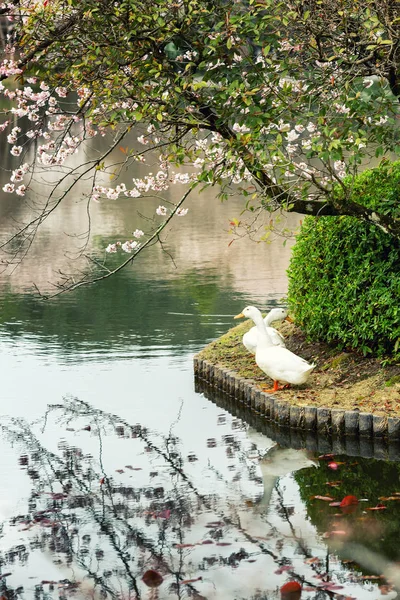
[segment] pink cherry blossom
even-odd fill
[[[22,196],[24,196],[27,188],[26,187],[25,185],[21,185],[15,190],[17,195]]]
[[[22,151],[22,147],[20,146],[13,146],[10,152],[13,156],[18,156],[20,155]]]
[[[124,242],[121,246],[121,248],[124,252],[129,253],[140,245],[139,242],[132,240]]]
[[[179,208],[176,213],[177,216],[185,216],[187,214],[188,210],[188,208]]]
[[[167,215],[167,208],[164,206],[160,205],[156,210],[156,214],[160,216],[164,216]]]

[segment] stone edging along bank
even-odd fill
[[[344,436],[355,436],[385,440],[400,443],[400,417],[390,417],[355,411],[309,406],[296,406],[271,394],[264,392],[250,380],[240,377],[237,373],[212,364],[210,361],[200,359],[195,356],[193,360],[195,377],[202,379],[224,393],[234,397],[236,401],[249,407],[264,418],[273,422],[282,427],[325,435]]]

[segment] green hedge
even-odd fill
[[[289,280],[289,305],[297,323],[312,337],[335,343],[340,347],[358,349],[365,354],[372,353],[377,356],[400,353],[400,243],[375,226],[350,217],[307,217],[297,238],[288,272]],[[399,207],[399,185],[400,161],[385,167],[364,172],[357,180],[354,186],[354,194],[367,205],[382,208],[385,204],[385,196],[392,207],[396,199]]]

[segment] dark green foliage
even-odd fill
[[[289,304],[297,322],[312,337],[336,343],[341,347],[347,347],[360,350],[365,354],[373,353],[378,356],[400,353],[400,244],[377,227],[357,220],[351,217],[310,217],[305,220],[293,251],[289,272]],[[387,210],[396,211],[400,205],[398,201],[400,173],[400,162],[368,171],[357,178],[353,190],[353,196],[368,206],[382,210],[387,203]]]

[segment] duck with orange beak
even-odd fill
[[[280,332],[269,325],[276,321],[285,321],[292,322],[292,319],[288,315],[287,310],[282,308],[273,308],[264,319],[267,328],[267,332],[274,346],[280,346],[285,347],[284,339]],[[247,350],[255,355],[256,352],[258,335],[257,328],[255,326],[243,335],[242,341]]]
[[[284,347],[274,345],[269,335],[261,313],[255,306],[247,306],[241,313],[233,318],[249,318],[253,320],[257,329],[257,344],[255,356],[256,363],[263,372],[274,381],[273,389],[263,390],[272,393],[284,388],[279,386],[279,382],[288,385],[299,385],[306,382],[315,367],[315,364],[311,364]]]

